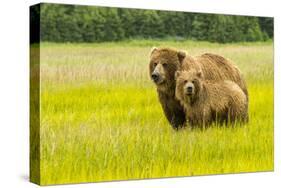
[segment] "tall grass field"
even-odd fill
[[[178,42],[172,41],[135,40],[123,42],[84,44],[68,44],[40,43],[40,171],[40,181],[42,185],[70,183],[169,177],[265,171],[273,171],[273,120],[274,116],[273,53],[273,42],[221,44],[214,43],[186,41]],[[185,50],[191,55],[199,55],[206,52],[219,54],[233,61],[240,69],[246,79],[249,92],[249,123],[243,126],[229,127],[212,126],[206,129],[185,129],[178,131],[172,129],[165,117],[157,97],[156,89],[148,75],[149,53],[152,46],[163,47],[171,47]]]

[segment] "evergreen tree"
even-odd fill
[[[101,14],[105,19],[105,21],[103,29],[104,33],[104,37],[103,40],[108,41],[113,41],[120,40],[124,38],[124,30],[122,27],[122,23],[120,18],[118,14],[118,12],[116,8],[100,8]]]
[[[122,28],[124,28],[124,37],[126,38],[130,38],[136,36],[136,29],[135,25],[136,19],[136,11],[140,11],[139,10],[131,9],[118,9],[118,13],[119,13],[122,24]]]
[[[235,16],[234,16],[214,15],[208,34],[208,40],[214,42],[226,43],[227,42],[234,42],[244,40],[240,37],[242,36],[242,32],[240,30],[238,26],[240,24],[235,21]]]
[[[181,36],[181,37],[185,36],[185,17],[184,13],[180,12],[164,11],[157,11],[158,14],[162,20],[162,22],[164,26],[164,32],[165,36],[173,36],[171,37]]]
[[[102,41],[105,37],[104,26],[106,22],[105,18],[101,13],[99,10],[99,8],[93,7],[89,7],[87,11],[88,12],[83,15],[85,16],[81,21],[83,24],[83,35],[84,41],[89,42],[95,42]]]
[[[271,38],[273,37],[273,18],[269,17],[260,17],[259,19],[259,23],[261,30],[265,33],[266,33],[267,36]]]
[[[137,22],[135,22],[136,24],[137,35],[146,38],[160,38],[164,36],[164,28],[163,23],[160,17],[155,10],[141,10],[137,15]]]
[[[209,32],[212,22],[212,20],[214,20],[215,15],[197,14],[196,14],[192,23],[192,27],[191,36],[193,39],[200,40],[207,40],[211,37],[208,36],[210,35]]]
[[[258,19],[255,17],[240,17],[240,27],[243,33],[242,36],[244,36],[244,40],[247,41],[258,41],[263,40],[263,35],[259,26]]]
[[[194,18],[196,14],[194,13],[188,13],[184,12],[183,15],[184,13],[184,23],[183,21],[184,27],[184,31],[185,31],[183,36],[188,39],[192,37],[193,23]]]
[[[40,13],[41,17],[40,16],[41,21],[40,26],[40,39],[43,41],[52,41],[56,42],[60,41],[61,37],[61,34],[58,29],[57,24],[57,19],[59,10],[61,7],[61,6],[50,4],[44,4],[40,5],[41,9]]]

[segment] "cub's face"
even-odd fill
[[[193,69],[192,69],[188,71],[178,71],[175,73],[176,83],[176,96],[178,99],[189,103],[196,99],[202,87],[202,75],[201,71],[197,71]]]
[[[166,84],[169,84],[175,81],[174,77],[175,73],[178,69],[182,60],[184,59],[185,55],[185,53],[181,51],[178,51],[166,48],[162,48],[158,49],[159,48],[153,48],[151,51],[149,68],[150,76],[153,82],[158,86],[162,86]]]

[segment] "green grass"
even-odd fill
[[[41,130],[41,184],[53,184],[147,178],[200,175],[208,174],[265,171],[273,170],[273,47],[271,42],[261,43],[217,44],[187,41],[183,42],[139,41],[129,41],[117,43],[83,44],[63,44],[45,43],[41,44]],[[232,60],[243,72],[248,84],[250,100],[250,120],[247,125],[230,128],[214,126],[205,130],[193,130],[187,129],[176,132],[170,127],[163,114],[154,86],[149,79],[148,72],[149,51],[152,46],[168,46],[186,50],[194,56],[204,52],[211,52],[220,54]]]

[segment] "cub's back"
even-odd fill
[[[229,97],[230,97],[234,100],[238,101],[238,100],[242,102],[244,104],[248,103],[247,102],[247,97],[240,87],[234,82],[229,80],[225,80],[223,85],[226,87],[229,93]]]
[[[242,90],[235,82],[228,80],[219,81],[215,82],[215,81],[206,80],[204,83],[209,100],[210,105],[213,106],[220,106],[223,108],[231,103],[237,103],[243,105],[243,106],[247,104],[247,98],[245,94]]]

